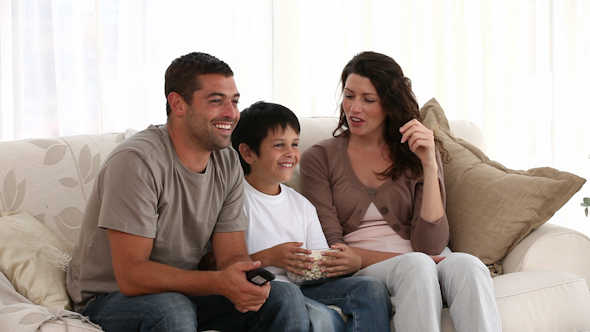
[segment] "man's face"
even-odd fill
[[[212,151],[222,149],[228,147],[230,143],[230,136],[238,121],[240,114],[237,107],[240,95],[238,91],[233,77],[228,77],[218,74],[207,74],[199,76],[199,78],[202,88],[194,92],[186,113],[185,122],[186,133],[192,143],[207,151]]]

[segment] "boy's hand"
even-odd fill
[[[290,272],[300,275],[305,274],[302,270],[312,268],[309,262],[313,262],[313,258],[300,255],[296,253],[311,254],[312,250],[301,248],[304,242],[286,242],[265,250],[266,261],[269,264],[264,264],[264,266],[273,266],[284,269]]]
[[[269,295],[271,284],[267,283],[261,286],[255,285],[247,280],[245,272],[259,267],[261,262],[237,262],[222,271],[222,276],[221,280],[223,288],[220,293],[234,303],[236,309],[243,313],[250,311],[258,311],[265,302]]]
[[[339,250],[340,251],[326,252],[322,252],[322,255],[327,256],[335,257],[335,259],[323,260],[318,263],[322,267],[321,272],[327,273],[325,277],[335,277],[350,274],[356,272],[360,269],[362,261],[361,257],[354,252],[350,247],[342,243],[339,243],[331,246],[331,248]]]

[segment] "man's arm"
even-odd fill
[[[214,253],[218,271],[226,269],[230,265],[237,262],[250,262],[251,260],[248,254],[247,245],[245,239],[244,231],[237,231],[235,232],[221,232],[213,233],[211,238],[212,252]]]
[[[268,296],[270,286],[260,287],[248,282],[245,277],[245,271],[258,267],[259,263],[247,261],[229,265],[222,271],[190,271],[151,261],[149,259],[153,244],[153,239],[147,238],[109,229],[108,233],[110,244],[114,271],[119,289],[124,295],[133,296],[166,292],[176,292],[188,295],[223,295],[232,301],[240,311],[257,311],[265,301]],[[231,247],[231,243],[225,243],[226,246]],[[231,261],[226,259],[226,264]]]

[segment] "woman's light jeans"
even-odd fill
[[[414,331],[419,332],[441,331],[441,314],[444,298],[450,309],[450,314],[457,332],[466,332],[501,331],[501,323],[494,294],[493,283],[488,269],[477,257],[464,253],[452,253],[447,249],[440,255],[446,258],[436,264],[432,258],[425,254],[416,252],[403,254],[369,266],[357,272],[354,276],[372,276],[382,281],[394,299],[395,312],[393,320],[396,332],[403,332]]]

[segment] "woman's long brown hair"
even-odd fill
[[[369,79],[376,89],[379,96],[381,107],[387,114],[383,135],[388,150],[389,156],[394,163],[379,175],[385,178],[390,177],[394,180],[406,172],[407,176],[414,178],[422,176],[423,170],[421,161],[409,148],[408,143],[400,144],[402,135],[398,129],[413,118],[422,122],[417,101],[411,87],[411,82],[409,78],[405,77],[401,68],[390,56],[373,52],[362,52],[353,57],[344,68],[341,75],[341,84],[343,93],[347,78],[352,73]],[[332,132],[335,137],[338,133],[349,135],[348,125],[344,110],[341,103],[338,127]],[[440,145],[440,141],[435,136],[435,141]]]

